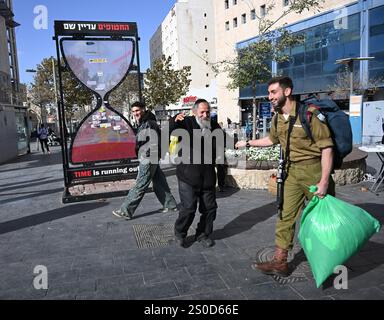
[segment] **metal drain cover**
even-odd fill
[[[137,244],[139,248],[148,248],[163,247],[169,245],[171,241],[175,239],[174,230],[174,224],[159,224],[157,225],[140,224],[136,225],[133,225],[133,228]]]
[[[288,284],[298,282],[304,282],[308,281],[308,277],[311,272],[311,270],[308,262],[303,251],[296,247],[289,252],[288,259],[289,265],[291,269],[294,269],[292,273],[287,277],[283,277],[276,275],[271,276],[273,279],[280,284]],[[260,263],[265,262],[272,260],[275,249],[275,247],[268,247],[263,249],[256,252],[256,261]]]

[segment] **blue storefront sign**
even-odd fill
[[[259,117],[262,118],[271,118],[271,103],[269,102],[260,102],[259,105]]]

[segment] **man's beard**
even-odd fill
[[[197,122],[201,129],[211,129],[211,123],[209,118],[209,120],[200,118],[196,116],[196,118],[195,116]]]
[[[287,100],[287,97],[283,95],[284,96],[282,96],[278,99],[277,104],[273,106],[275,111],[278,112],[280,112],[285,104]]]

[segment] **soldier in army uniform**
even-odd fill
[[[289,159],[286,159],[286,176],[284,184],[282,215],[277,221],[275,231],[275,252],[272,260],[262,263],[253,262],[252,268],[267,274],[288,276],[290,272],[287,261],[288,251],[292,249],[295,232],[295,223],[304,205],[305,198],[310,200],[314,194],[322,198],[327,194],[335,195],[335,185],[331,175],[333,163],[333,143],[329,129],[326,124],[322,122],[315,116],[311,116],[311,129],[314,141],[307,137],[296,111],[298,105],[292,96],[293,84],[289,77],[277,77],[270,80],[268,84],[269,99],[272,103],[277,117],[277,122],[273,118],[270,134],[261,139],[246,141],[240,141],[236,144],[237,148],[253,146],[254,147],[266,147],[280,143],[283,151],[287,150],[288,128],[291,117],[296,117],[289,140]],[[309,193],[309,185],[317,185],[317,191],[313,194]]]

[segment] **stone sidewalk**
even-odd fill
[[[122,197],[62,205],[63,180],[59,149],[54,147],[51,156],[34,153],[21,157],[14,161],[0,166],[0,299],[136,299],[247,300],[261,299],[290,300],[317,299],[384,299],[384,231],[375,234],[360,251],[345,264],[348,269],[348,290],[335,290],[332,276],[317,290],[309,266],[298,243],[290,260],[297,268],[289,278],[275,278],[258,273],[250,268],[250,263],[256,258],[263,260],[271,256],[274,242],[275,198],[266,191],[229,189],[217,197],[219,207],[213,236],[216,246],[207,249],[192,241],[193,230],[191,230],[189,247],[185,249],[178,246],[173,242],[173,225],[176,213],[157,213],[161,206],[152,192],[146,194],[133,220],[125,221],[112,215],[111,211],[122,203]],[[363,208],[384,223],[384,192],[377,194],[360,191],[367,183],[337,187],[338,197]],[[40,264],[48,269],[48,290],[35,290],[33,284],[34,268]],[[179,200],[175,176],[168,176],[168,180],[174,195]]]

